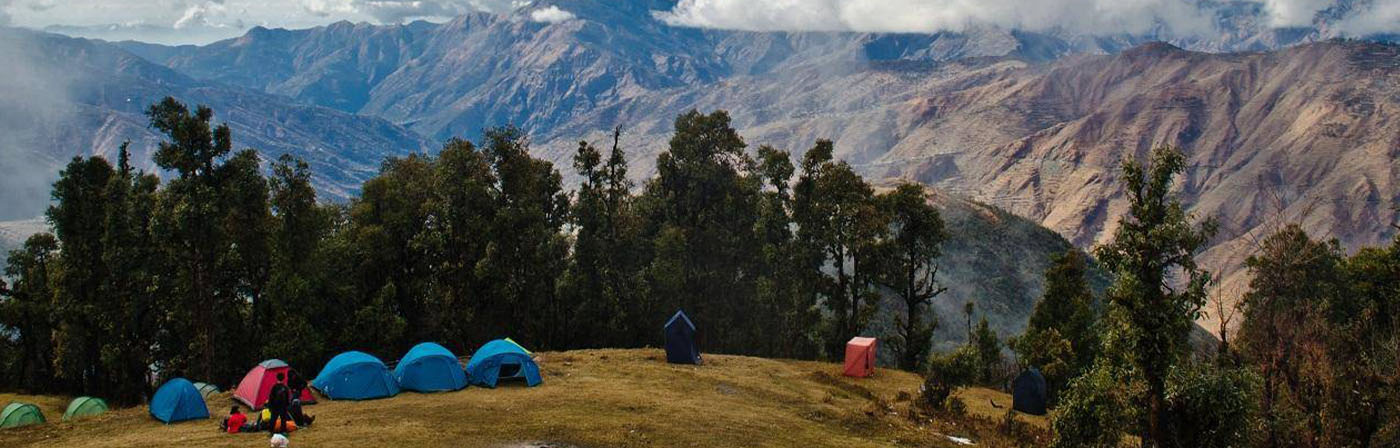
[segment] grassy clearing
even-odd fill
[[[323,402],[307,409],[318,417],[317,426],[292,434],[293,446],[422,446],[515,447],[543,443],[580,447],[691,446],[695,447],[838,446],[842,447],[953,446],[943,434],[972,438],[980,446],[1021,446],[1035,443],[1023,433],[1018,440],[1001,435],[995,428],[1005,409],[987,411],[974,404],[984,396],[1009,405],[1010,396],[985,389],[967,390],[969,416],[950,419],[913,416],[910,407],[922,380],[912,373],[881,369],[870,379],[839,377],[840,367],[834,364],[706,354],[705,367],[667,365],[660,350],[593,350],[538,354],[545,383],[533,389],[512,385],[494,389],[474,388],[452,393],[430,394],[405,393],[390,399],[359,402]],[[115,410],[104,415],[76,422],[60,422],[67,398],[0,395],[0,400],[38,401],[50,422],[44,425],[0,431],[0,446],[150,447],[157,446],[266,446],[264,435],[229,435],[216,432],[217,419],[164,425],[149,418],[144,407]],[[209,402],[214,414],[221,418],[230,402],[228,392]]]

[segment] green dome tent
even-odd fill
[[[207,402],[211,397],[213,395],[221,392],[217,386],[202,382],[195,382],[193,384],[196,389]]]
[[[99,415],[107,411],[108,407],[103,399],[86,396],[82,396],[71,401],[63,416],[63,420],[67,421],[72,419]]]
[[[43,415],[37,406],[27,403],[12,402],[6,406],[0,416],[0,428],[12,428],[36,424],[45,423],[46,421]]]

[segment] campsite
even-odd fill
[[[544,383],[531,389],[509,382],[494,389],[473,386],[456,392],[422,393],[403,392],[393,398],[365,401],[323,401],[309,408],[319,416],[317,425],[291,434],[294,446],[444,446],[489,447],[527,446],[531,443],[580,447],[675,446],[959,446],[938,435],[966,436],[989,431],[1005,410],[987,407],[988,397],[1007,407],[1012,399],[1006,394],[981,388],[967,389],[974,419],[956,425],[946,421],[914,421],[907,418],[909,400],[900,397],[916,393],[922,380],[915,374],[882,369],[872,379],[842,377],[840,364],[803,361],[790,361],[706,354],[704,366],[668,364],[663,349],[631,350],[589,350],[538,353]],[[116,410],[89,420],[48,424],[0,431],[0,446],[147,447],[203,446],[222,447],[266,446],[266,435],[218,433],[214,419],[165,425],[152,421],[143,408]],[[224,410],[231,401],[228,391],[211,400],[211,411]],[[1021,416],[1025,424],[1045,429],[1049,421],[1043,417]],[[44,398],[40,403],[46,413],[61,412],[58,400]],[[1017,446],[1013,442],[991,438],[985,446]],[[0,400],[35,400],[31,397],[0,394]]]
[[[448,446],[500,448],[745,447],[1352,448],[1400,446],[1400,0],[0,0],[0,447],[266,446],[270,448]]]

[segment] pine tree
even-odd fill
[[[576,230],[573,253],[568,272],[561,284],[561,297],[570,297],[577,316],[572,326],[578,333],[571,338],[570,346],[580,346],[589,342],[617,346],[633,346],[646,335],[638,334],[640,329],[652,330],[647,323],[638,321],[638,317],[649,314],[639,306],[642,299],[635,295],[639,287],[634,274],[641,267],[636,261],[637,246],[635,221],[631,215],[630,186],[625,159],[619,145],[621,130],[615,128],[612,148],[605,162],[601,151],[586,142],[581,141],[573,162],[582,180],[570,213],[570,223]]]
[[[1058,402],[1058,395],[1072,378],[1089,369],[1097,355],[1100,344],[1094,329],[1098,319],[1093,297],[1087,282],[1087,257],[1077,250],[1072,249],[1053,257],[1045,275],[1045,291],[1040,301],[1035,304],[1025,332],[1011,343],[1023,367],[1037,367],[1046,378],[1051,403]]]
[[[242,326],[246,304],[238,293],[238,277],[229,265],[232,236],[228,234],[230,203],[223,193],[226,173],[221,162],[232,150],[231,130],[225,125],[212,126],[213,110],[201,105],[193,112],[173,98],[167,98],[146,110],[152,126],[169,138],[160,143],[153,157],[157,165],[176,174],[161,193],[155,224],[164,253],[174,268],[163,286],[164,306],[169,312],[162,328],[164,336],[158,345],[165,352],[159,357],[166,361],[166,372],[204,378],[233,377],[243,372],[250,360],[245,355]]]
[[[317,363],[327,354],[328,328],[315,326],[311,322],[323,322],[333,308],[326,308],[329,298],[316,286],[333,282],[336,277],[323,275],[322,266],[330,261],[321,256],[321,247],[329,234],[329,223],[324,211],[317,207],[315,192],[310,183],[311,175],[307,162],[284,153],[272,166],[269,180],[269,204],[272,214],[270,275],[262,299],[253,303],[253,320],[265,320],[256,324],[265,334],[261,348],[263,358],[280,358],[294,365],[305,365]]]
[[[880,277],[881,284],[894,290],[904,306],[904,315],[896,318],[896,333],[891,340],[897,354],[899,368],[911,371],[918,371],[925,362],[932,344],[932,335],[937,323],[929,311],[932,300],[947,289],[936,281],[941,244],[946,237],[943,222],[937,210],[929,202],[923,187],[912,184],[902,184],[893,191],[880,196],[880,203],[891,220],[891,234],[885,244],[887,248],[883,255],[886,267]]]
[[[159,180],[156,176],[137,172],[131,165],[127,144],[122,144],[116,175],[109,180],[105,194],[107,203],[103,239],[103,261],[110,269],[101,291],[105,302],[100,311],[103,330],[106,336],[102,343],[102,368],[108,371],[110,380],[102,395],[114,403],[135,404],[146,398],[149,392],[147,377],[153,358],[153,346],[160,313],[157,303],[155,277],[168,268],[157,250],[157,243],[150,231]]]
[[[1123,170],[1130,210],[1129,215],[1123,218],[1110,243],[1095,250],[1100,261],[1117,278],[1107,294],[1108,306],[1117,310],[1109,316],[1123,319],[1118,325],[1131,349],[1122,358],[1140,375],[1145,388],[1146,422],[1144,445],[1154,447],[1170,446],[1172,436],[1164,422],[1168,411],[1166,397],[1167,378],[1182,360],[1188,349],[1188,334],[1206,299],[1205,288],[1210,276],[1196,266],[1194,256],[1207,242],[1216,229],[1213,220],[1194,225],[1182,205],[1171,193],[1171,179],[1185,168],[1185,157],[1178,151],[1166,147],[1153,150],[1151,164],[1146,166],[1130,160],[1124,163]],[[1174,288],[1168,281],[1175,275],[1184,280],[1184,285]]]
[[[755,208],[761,180],[751,174],[755,163],[744,151],[746,145],[731,126],[728,114],[722,110],[707,115],[692,110],[677,117],[668,149],[657,158],[657,176],[648,183],[640,205],[647,220],[643,235],[651,241],[652,259],[645,271],[649,293],[661,301],[647,319],[651,322],[663,321],[665,314],[680,307],[696,319],[707,346],[722,352],[742,347],[749,336],[743,329],[753,328],[754,314],[752,306],[756,280],[751,269],[758,260],[758,247],[750,243],[756,219]],[[709,332],[705,328],[735,328],[741,331]]]
[[[1262,378],[1261,410],[1264,421],[1264,446],[1318,446],[1322,436],[1321,415],[1325,397],[1324,386],[1329,380],[1310,367],[1320,363],[1331,364],[1325,357],[1326,334],[1320,332],[1325,304],[1336,299],[1335,295],[1344,290],[1341,266],[1343,255],[1339,243],[1312,241],[1300,227],[1292,225],[1264,239],[1261,252],[1245,261],[1253,277],[1240,305],[1245,317],[1238,332],[1244,355],[1254,363]]]
[[[21,248],[9,252],[3,272],[5,277],[13,280],[13,284],[0,292],[0,326],[13,330],[16,346],[15,358],[7,363],[10,371],[5,372],[5,377],[14,379],[9,384],[32,393],[41,393],[54,391],[52,361],[55,357],[51,338],[54,330],[54,292],[51,288],[58,247],[58,242],[52,234],[40,233],[29,237]]]
[[[975,347],[979,361],[979,381],[984,384],[993,384],[998,383],[999,372],[1002,364],[1001,343],[998,337],[990,327],[985,315],[980,321],[976,328],[971,346]]]
[[[766,185],[759,199],[758,218],[755,226],[756,242],[761,245],[756,294],[769,322],[759,322],[754,332],[767,340],[784,341],[761,350],[765,355],[793,358],[812,358],[818,355],[823,345],[819,334],[813,331],[821,320],[820,310],[803,266],[810,264],[804,261],[810,251],[797,242],[793,230],[793,219],[794,200],[790,184],[795,170],[790,154],[765,145],[759,148],[758,172]]]
[[[795,188],[795,219],[799,227],[799,240],[821,256],[808,259],[816,264],[806,266],[830,316],[827,320],[826,352],[830,357],[840,353],[847,341],[865,329],[880,298],[874,284],[879,272],[879,242],[888,232],[889,217],[877,206],[873,189],[843,161],[833,161],[833,143],[820,139],[804,156],[802,173]],[[821,269],[829,264],[834,273],[829,276]]]
[[[54,307],[56,327],[54,337],[55,373],[74,390],[89,393],[106,389],[108,370],[101,368],[102,343],[108,340],[103,314],[107,304],[104,295],[110,267],[104,262],[104,238],[108,204],[107,187],[116,173],[110,163],[99,157],[86,158],[75,157],[60,174],[52,193],[53,203],[46,214],[61,247],[54,279],[55,290]]]
[[[550,163],[530,156],[528,142],[523,133],[514,127],[487,130],[483,147],[496,179],[493,191],[496,213],[490,225],[491,238],[484,258],[477,266],[477,274],[488,283],[488,296],[496,300],[497,324],[516,326],[523,341],[551,347],[563,342],[561,330],[568,327],[571,316],[555,291],[554,282],[563,272],[568,248],[562,230],[568,211],[568,198],[562,187],[562,178]]]

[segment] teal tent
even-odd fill
[[[312,386],[332,400],[362,400],[389,397],[399,394],[400,389],[392,374],[381,360],[369,354],[357,351],[350,351],[338,355],[331,359],[312,382]]]
[[[487,343],[475,352],[466,366],[466,370],[472,384],[494,388],[500,379],[521,379],[529,386],[534,387],[542,382],[538,367],[527,351],[522,347],[511,341],[498,339]]]
[[[203,419],[209,418],[209,412],[203,397],[191,382],[183,378],[176,378],[166,382],[156,392],[150,401],[149,412],[156,419],[166,423],[171,423],[188,420]]]
[[[99,415],[107,411],[108,407],[103,399],[86,396],[82,396],[72,400],[63,415],[63,420],[67,421],[72,419]]]
[[[424,342],[413,347],[399,362],[394,370],[394,377],[401,388],[421,392],[453,391],[467,387],[466,378],[464,370],[455,355],[443,346],[430,342]]]
[[[0,413],[0,428],[12,428],[44,423],[47,422],[42,413],[36,405],[28,403],[11,402]]]

